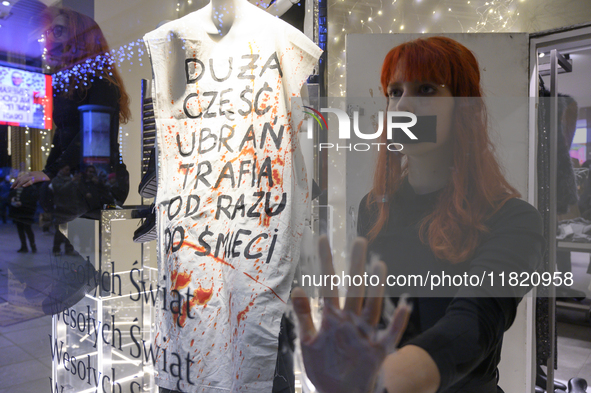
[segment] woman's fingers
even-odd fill
[[[406,301],[407,296],[403,295],[400,299],[393,317],[388,328],[387,329],[384,336],[381,341],[386,348],[388,352],[392,352],[396,347],[401,339],[408,322],[412,308]]]
[[[367,241],[363,238],[357,238],[354,243],[351,251],[350,268],[349,275],[352,281],[354,277],[362,277],[365,271],[366,256],[367,248]],[[360,285],[356,285],[352,282],[347,291],[347,295],[344,309],[358,315],[360,314],[363,302],[365,287],[362,279]]]
[[[12,188],[20,188],[25,186],[26,183],[27,185],[28,180],[21,179],[19,180],[17,179],[13,184]]]
[[[330,278],[334,276],[334,268],[332,264],[332,255],[327,235],[322,235],[319,240],[319,253],[321,269],[321,274],[325,277],[329,277],[328,281],[332,283]],[[322,295],[324,298],[325,304],[329,304],[336,308],[339,308],[338,289],[333,287],[330,285],[324,285],[321,287]]]
[[[316,332],[311,315],[310,305],[307,297],[303,289],[299,287],[295,287],[292,292],[292,303],[298,319],[300,327],[300,340],[304,343],[308,343],[316,336]]]
[[[372,260],[370,268],[370,274],[379,277],[379,284],[375,286],[370,285],[368,289],[366,301],[363,310],[362,316],[366,323],[372,326],[376,325],[380,319],[385,289],[384,284],[387,271],[387,267],[383,261],[379,261],[376,256],[376,260]]]
[[[15,180],[12,185],[11,188],[18,188],[22,187],[23,182],[24,183],[26,175],[25,173],[20,173]]]
[[[19,176],[14,180],[16,181],[12,184],[11,188],[17,188],[26,187],[31,185],[34,184],[34,176],[29,172],[23,172],[19,174]]]
[[[50,180],[48,176],[43,172],[41,171],[35,171],[31,172],[21,172],[17,177],[11,187],[12,188],[16,188],[32,186],[35,182],[48,181]]]

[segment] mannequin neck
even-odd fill
[[[241,11],[247,0],[211,0],[208,6],[208,11],[207,15],[208,19],[205,28],[208,33],[213,36],[224,37],[228,34],[230,30],[240,18]]]

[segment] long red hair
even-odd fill
[[[64,45],[64,50],[62,54],[60,69],[70,69],[89,60],[94,67],[93,74],[103,77],[119,89],[119,121],[126,124],[131,117],[130,104],[130,99],[124,87],[123,80],[114,64],[108,70],[103,68],[109,66],[114,62],[107,42],[98,24],[90,17],[65,7],[52,6],[47,8],[44,13],[45,22],[49,25],[53,19],[60,15],[64,16],[67,22],[67,27],[71,36],[70,40]],[[69,77],[67,83],[69,87],[68,91],[71,96],[76,88],[85,92],[91,87],[91,81],[83,83],[75,77]],[[93,65],[92,61],[98,63]]]
[[[471,51],[456,41],[443,37],[431,37],[405,43],[394,48],[387,54],[382,67],[381,82],[383,92],[387,95],[387,87],[396,72],[405,81],[428,81],[447,85],[455,99],[455,105],[452,127],[453,160],[454,164],[450,181],[442,191],[433,212],[422,220],[419,231],[421,242],[426,243],[425,238],[436,257],[455,263],[462,262],[472,256],[483,234],[489,231],[483,222],[497,211],[506,201],[521,195],[506,180],[496,159],[487,129],[487,114],[482,95],[478,62]],[[367,200],[368,208],[377,208],[377,219],[368,233],[369,241],[373,241],[387,222],[389,215],[389,202],[408,173],[408,163],[402,164],[402,155],[380,149],[373,187]],[[386,133],[382,133],[381,142],[387,143]]]

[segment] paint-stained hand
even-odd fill
[[[338,290],[323,286],[324,305],[321,326],[317,332],[312,320],[309,303],[303,288],[295,288],[292,293],[292,300],[300,325],[300,341],[307,376],[318,390],[323,393],[367,393],[373,391],[381,365],[388,354],[394,350],[404,332],[410,313],[410,307],[403,298],[399,304],[388,328],[380,332],[375,327],[380,317],[384,291],[384,286],[370,286],[364,303],[365,288],[361,286],[354,286],[348,289],[345,308],[339,308]],[[354,243],[351,255],[351,268],[350,275],[364,275],[367,243],[365,239],[359,238]],[[323,236],[319,243],[319,252],[323,275],[334,275],[331,252],[327,237]],[[383,261],[372,263],[371,273],[380,277],[380,283],[385,282],[386,267]]]

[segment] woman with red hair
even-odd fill
[[[359,213],[358,233],[369,241],[360,240],[355,244],[351,269],[363,272],[365,250],[378,255],[385,263],[373,266],[382,282],[386,272],[405,275],[426,273],[453,276],[508,277],[510,272],[533,272],[539,267],[545,243],[541,216],[535,208],[519,198],[519,193],[507,182],[497,161],[488,135],[486,109],[482,97],[478,62],[470,50],[454,40],[443,37],[432,37],[404,43],[387,53],[382,69],[381,83],[388,100],[388,111],[412,112],[418,118],[416,141],[394,132],[390,141],[385,134],[380,142],[403,144],[401,151],[380,150],[372,189],[361,201]],[[383,290],[372,289],[361,314],[362,302],[351,298],[364,296],[357,288],[348,298],[344,310],[340,310],[337,303],[327,299],[322,327],[317,334],[311,322],[308,303],[300,290],[294,290],[294,305],[301,323],[303,354],[307,373],[321,392],[353,391],[366,392],[379,381],[380,392],[433,392],[492,393],[503,392],[498,385],[498,372],[503,334],[513,324],[518,304],[530,287],[504,287],[498,282],[481,285],[452,284],[427,293],[411,286],[402,289],[411,294],[413,310],[400,306],[384,339],[374,328],[380,315],[381,302],[372,301],[371,296],[383,294]],[[321,258],[326,269],[330,271],[328,246],[325,238],[321,243]],[[391,345],[399,341],[402,347],[390,354]],[[345,368],[358,372],[344,372]]]
[[[80,208],[66,212],[54,211],[57,221],[63,223],[85,213],[91,218],[98,218],[98,212],[104,204],[122,204],[127,197],[129,190],[129,174],[122,161],[118,139],[119,126],[128,122],[131,116],[129,105],[129,99],[116,66],[114,57],[98,24],[90,17],[70,9],[61,7],[49,7],[44,11],[43,18],[46,25],[42,41],[44,46],[44,64],[53,74],[53,119],[55,130],[51,148],[43,171],[22,172],[14,183],[12,188],[29,186],[39,182],[48,182],[55,178],[60,170],[67,165],[73,173],[83,172],[85,168],[80,168],[82,159],[81,108],[100,108],[111,113],[110,117],[108,142],[103,139],[97,139],[92,147],[101,152],[108,162],[101,162],[102,172],[100,177],[106,179],[109,174],[114,173],[117,178],[117,187],[113,187],[109,190],[101,190],[102,198],[94,198],[92,203],[81,198]],[[87,193],[81,190],[80,195]]]

